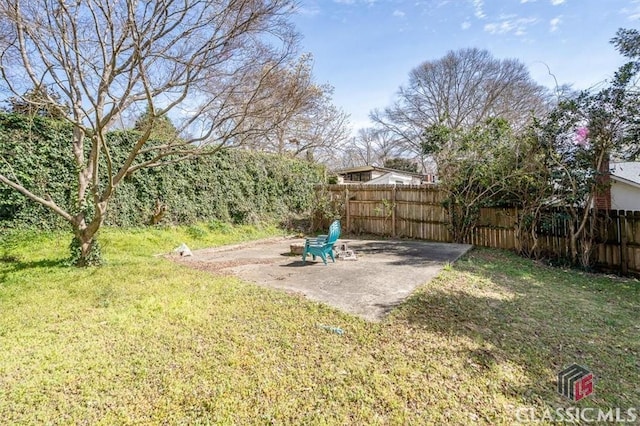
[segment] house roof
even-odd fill
[[[425,175],[418,173],[416,173],[400,170],[388,168],[369,165],[364,165],[366,166],[361,166],[341,169],[335,170],[334,173],[339,174],[356,173],[361,172],[374,171],[378,171],[386,173],[397,173],[405,175],[413,176],[418,177],[422,177]]]
[[[610,166],[611,177],[616,180],[636,186],[640,186],[640,162],[621,162],[617,163],[611,163]]]
[[[394,172],[390,172],[382,175],[366,182],[366,184],[375,184],[382,183],[386,180],[390,179],[399,180],[409,181],[413,178],[404,172],[398,173]]]

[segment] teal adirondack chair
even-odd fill
[[[341,230],[340,221],[336,219],[330,226],[328,235],[320,235],[315,238],[307,238],[305,242],[305,246],[302,257],[303,263],[306,262],[306,258],[309,253],[315,261],[317,255],[322,259],[325,265],[327,265],[327,255],[335,262],[333,251],[333,247],[336,243],[340,235]]]

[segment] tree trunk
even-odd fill
[[[573,265],[577,264],[578,253],[577,242],[578,236],[576,232],[574,223],[572,222],[575,220],[574,216],[571,216],[571,222],[569,226],[570,246],[570,260]]]
[[[581,254],[581,265],[584,269],[588,269],[592,267],[593,240],[590,238],[584,238],[583,243]]]
[[[97,234],[103,222],[104,214],[106,212],[107,202],[97,203],[92,219],[87,223],[85,211],[80,212],[76,217],[72,225],[74,236],[70,246],[71,256],[71,261],[74,265],[79,267],[98,266],[102,264],[102,256],[100,246],[97,239]]]
[[[74,226],[74,237],[70,245],[71,257],[71,263],[78,267],[99,266],[102,262],[102,258],[99,244],[97,240],[97,230],[94,231],[89,228],[80,229]]]

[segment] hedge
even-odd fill
[[[293,213],[301,213],[310,209],[314,195],[313,186],[324,179],[324,167],[306,161],[247,150],[236,149],[220,151],[213,155],[202,156],[192,160],[150,169],[143,169],[124,179],[118,187],[109,207],[105,223],[114,226],[137,226],[149,223],[158,204],[166,206],[163,223],[184,224],[215,220],[248,223],[264,220],[282,219]],[[70,209],[77,185],[74,175],[75,167],[71,151],[71,128],[67,124],[44,118],[0,113],[0,172],[18,181],[39,195],[48,195],[60,205]],[[34,203],[7,186],[0,184],[0,227],[35,227],[43,229],[66,227],[63,220],[49,210]],[[132,130],[113,131],[108,135],[114,161],[122,160],[136,135]]]

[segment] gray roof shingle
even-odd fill
[[[618,163],[610,163],[610,171],[613,177],[617,177],[640,185],[640,162],[620,162]]]

